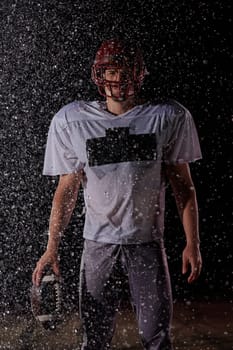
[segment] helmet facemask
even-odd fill
[[[116,100],[122,101],[131,96],[135,95],[135,88],[137,89],[135,85],[132,69],[125,66],[115,65],[100,65],[99,67],[95,65],[94,75],[95,73],[95,80],[97,83],[100,94],[104,96],[110,97]],[[118,76],[117,80],[113,76]]]

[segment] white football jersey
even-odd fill
[[[118,244],[131,244],[147,242],[162,238],[164,229],[165,185],[164,164],[191,162],[201,158],[201,152],[197,133],[192,116],[187,109],[176,101],[156,105],[150,104],[138,105],[121,115],[115,116],[107,111],[105,102],[93,102],[75,101],[62,108],[54,117],[51,123],[48,135],[45,157],[43,174],[52,176],[73,173],[83,169],[84,173],[83,184],[86,213],[84,229],[84,238],[100,242]]]

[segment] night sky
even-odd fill
[[[138,1],[44,1],[2,0],[1,5],[1,19],[0,94],[1,112],[0,135],[1,145],[0,162],[1,166],[0,195],[0,269],[1,285],[0,292],[0,310],[27,310],[29,306],[29,293],[31,285],[31,275],[36,262],[46,247],[48,224],[52,198],[57,179],[42,176],[43,159],[48,129],[52,117],[63,105],[78,99],[92,100],[100,97],[90,78],[90,70],[96,50],[102,40],[117,36],[139,42],[143,49],[149,74],[141,91],[145,99],[174,98],[187,107],[194,117],[201,143],[203,159],[191,165],[193,178],[196,188],[200,211],[200,233],[204,267],[199,281],[192,286],[188,286],[185,279],[181,274],[181,255],[184,244],[184,236],[170,188],[168,188],[165,239],[175,299],[191,299],[232,298],[232,189],[232,79],[233,55],[231,1]],[[81,252],[83,219],[81,215],[83,202],[81,192],[79,202],[61,246],[60,253],[68,307],[76,306],[77,298],[78,272]]]

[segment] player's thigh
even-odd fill
[[[150,322],[155,323],[162,319],[166,322],[170,322],[172,311],[172,295],[169,272],[165,250],[163,244],[158,243],[154,243],[142,245],[130,250],[127,254],[130,291],[133,303],[136,309],[136,312],[140,322]]]
[[[81,291],[86,290],[94,297],[98,300],[103,297],[103,293],[109,284],[110,278],[114,271],[114,267],[116,263],[117,255],[119,247],[117,245],[107,244],[86,240],[84,243],[84,247],[82,256],[80,272],[80,285]]]

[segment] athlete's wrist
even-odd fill
[[[193,239],[189,239],[186,241],[186,245],[189,246],[195,246],[199,247],[200,245],[200,239],[198,238],[191,238]]]

